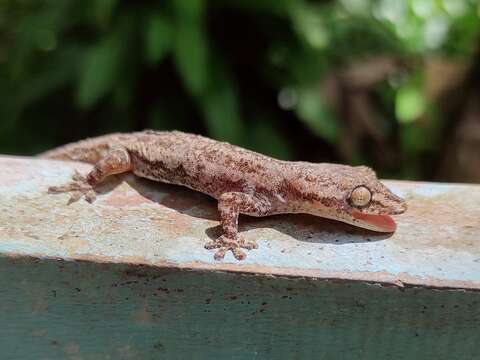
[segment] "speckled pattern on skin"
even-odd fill
[[[244,241],[238,234],[238,214],[257,216],[287,213],[305,213],[338,220],[375,231],[390,232],[395,230],[395,223],[387,215],[403,213],[406,209],[406,203],[387,189],[377,178],[374,171],[364,166],[353,167],[335,164],[280,161],[224,142],[220,142],[197,135],[175,131],[165,132],[146,130],[147,131],[125,134],[111,134],[66,145],[39,155],[46,158],[65,160],[75,160],[94,164],[94,169],[85,177],[75,172],[72,182],[67,185],[49,188],[50,193],[71,192],[70,202],[77,201],[83,196],[91,203],[95,200],[94,187],[102,182],[107,176],[131,171],[138,176],[157,181],[185,186],[207,194],[217,199],[223,233],[217,240],[209,242],[204,246],[208,249],[217,249],[214,259],[221,260],[229,249],[239,261],[247,256],[240,248],[251,249],[256,248],[258,244]],[[370,195],[367,205],[355,206],[355,197],[351,197],[352,191],[359,188],[359,193]]]

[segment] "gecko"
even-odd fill
[[[110,175],[132,172],[137,176],[161,182],[184,186],[211,196],[217,200],[222,233],[218,238],[205,244],[206,249],[215,250],[214,259],[221,260],[229,250],[237,260],[245,260],[246,254],[242,249],[252,250],[259,246],[253,241],[246,241],[238,232],[238,219],[240,214],[258,217],[289,213],[303,213],[336,220],[378,232],[395,232],[397,223],[389,216],[404,213],[407,208],[406,202],[381,183],[370,167],[280,160],[224,142],[217,141],[198,135],[176,131],[163,131],[145,130],[140,132],[109,134],[65,145],[40,154],[41,158],[79,161],[93,164],[93,169],[85,176],[75,171],[71,182],[64,185],[49,187],[48,193],[70,193],[69,204],[82,198],[91,203],[96,199],[95,187],[103,182]]]

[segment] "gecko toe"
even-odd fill
[[[94,190],[88,190],[90,191],[86,191],[84,195],[85,195],[85,200],[89,203],[93,203],[96,199],[96,194]]]
[[[71,195],[67,203],[67,205],[69,205],[73,203],[78,201],[82,196],[82,193],[79,191],[73,191],[72,190]]]
[[[204,248],[208,250],[217,249],[221,247],[222,246],[221,244],[216,242],[217,241],[208,241],[204,246]]]
[[[48,193],[51,194],[56,194],[66,192],[74,190],[64,185],[65,186],[52,186],[48,188]]]
[[[257,243],[254,241],[246,241],[244,240],[239,243],[240,247],[248,250],[257,249],[258,247]]]
[[[233,248],[231,249],[234,256],[237,260],[243,260],[245,259],[247,255],[238,247],[237,248]]]
[[[218,249],[214,256],[214,260],[222,260],[227,252],[231,251],[234,257],[238,260],[244,260],[247,256],[245,252],[240,249],[243,248],[249,250],[257,248],[257,244],[252,241],[246,241],[237,239],[233,239],[227,238],[224,234],[214,241],[207,242],[203,247],[208,250]]]
[[[214,259],[218,261],[224,259],[224,257],[228,249],[224,247],[220,247],[214,255]]]

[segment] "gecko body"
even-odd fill
[[[258,247],[256,243],[245,241],[238,233],[238,215],[263,216],[287,213],[305,213],[341,221],[367,229],[383,232],[395,232],[396,225],[389,215],[403,213],[406,209],[406,203],[386,188],[377,178],[374,171],[364,166],[354,167],[335,164],[282,161],[223,142],[219,142],[202,136],[175,131],[167,132],[147,130],[142,132],[106,135],[66,145],[39,155],[45,158],[82,161],[93,164],[95,168],[85,177],[75,172],[72,183],[48,188],[50,193],[71,192],[70,202],[77,201],[83,196],[91,203],[95,200],[94,188],[110,175],[128,172],[151,180],[185,186],[209,195],[218,200],[218,207],[223,233],[219,238],[206,244],[206,249],[216,249],[215,259],[222,259],[228,250],[238,259],[244,259],[246,255],[240,248],[251,249]]]

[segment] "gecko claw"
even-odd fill
[[[248,256],[240,249],[243,248],[249,250],[258,248],[258,245],[254,241],[236,240],[230,239],[222,235],[217,240],[208,242],[204,246],[206,250],[218,249],[214,255],[214,260],[222,260],[228,251],[232,251],[233,256],[238,260],[243,260]]]
[[[231,249],[232,253],[237,260],[243,260],[245,259],[247,255],[241,250],[238,247],[236,248]]]

